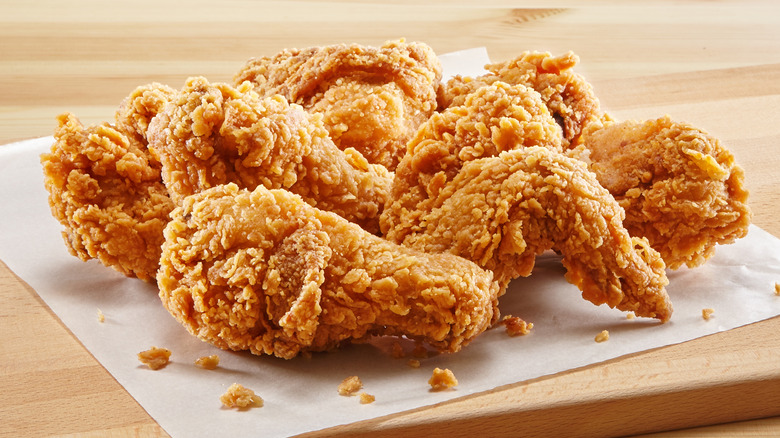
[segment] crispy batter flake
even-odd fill
[[[260,396],[256,395],[254,391],[237,383],[233,383],[228,389],[220,398],[220,400],[224,406],[231,408],[246,409],[254,407],[261,407],[264,405],[264,401]]]
[[[154,346],[148,350],[138,353],[138,359],[152,370],[157,370],[165,367],[170,362],[171,351],[167,349]]]

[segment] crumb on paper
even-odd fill
[[[410,359],[407,361],[407,365],[412,368],[420,368],[421,364],[420,360],[416,359],[412,358],[414,359]]]
[[[98,308],[97,311],[97,319],[99,323],[104,323],[105,321],[105,316],[101,310],[101,309]]]
[[[774,285],[775,295],[780,296],[780,283],[776,281]]]
[[[220,400],[224,406],[231,408],[246,409],[254,407],[262,407],[264,403],[263,399],[252,390],[234,382],[220,398]]]
[[[526,322],[521,318],[508,315],[503,318],[501,322],[505,327],[507,334],[511,336],[520,336],[529,334],[534,327],[533,323]]]
[[[431,387],[433,391],[439,391],[451,388],[458,385],[458,382],[454,375],[452,371],[448,369],[441,369],[437,367],[433,371],[432,376],[428,382]]]
[[[609,338],[609,334],[608,330],[602,330],[595,338],[595,342],[600,343],[607,341]]]
[[[351,376],[344,379],[338,387],[338,391],[340,395],[345,396],[351,396],[356,394],[363,387],[363,383],[361,381],[358,376]]]
[[[211,355],[209,356],[204,356],[199,358],[195,361],[195,365],[205,369],[210,370],[216,369],[219,364],[219,355]]]
[[[626,315],[626,319],[628,319],[630,320],[635,318],[636,316],[634,312],[628,312]]]
[[[148,350],[138,353],[138,360],[153,370],[157,370],[165,367],[170,362],[171,351],[167,349],[154,346]]]
[[[710,320],[714,313],[714,309],[710,308],[704,308],[706,309],[702,309],[702,318],[705,320]]]
[[[375,396],[362,391],[359,395],[361,404],[369,404],[374,402],[375,400]]]

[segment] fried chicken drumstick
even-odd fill
[[[314,208],[292,193],[258,186],[252,192],[228,183],[186,198],[172,213],[172,220],[166,229],[158,281],[162,303],[188,330],[200,338],[222,348],[291,358],[302,352],[329,350],[344,342],[382,335],[401,335],[424,341],[443,351],[456,351],[488,327],[496,315],[498,287],[491,273],[464,259],[448,254],[428,254],[391,243],[367,232],[337,215]]]
[[[392,183],[392,174],[381,166],[368,163],[361,154],[353,149],[341,150],[333,144],[319,116],[306,113],[299,105],[290,104],[280,96],[262,98],[247,84],[234,88],[226,84],[212,84],[203,78],[190,78],[180,92],[152,122],[149,129],[150,148],[161,158],[163,179],[172,199],[178,203],[185,197],[203,190],[231,182],[249,189],[262,185],[270,189],[283,188],[302,196],[304,200],[321,209],[333,212],[361,225],[370,232],[378,232],[378,218]]]
[[[69,251],[82,260],[97,259],[103,264],[127,275],[150,281],[154,280],[158,266],[163,238],[162,232],[173,206],[160,175],[160,164],[148,150],[144,131],[149,121],[175,91],[158,83],[136,88],[125,100],[116,115],[117,125],[105,123],[85,128],[74,115],[67,113],[59,116],[51,151],[41,156],[46,187],[53,216],[64,226],[63,236]]]
[[[405,152],[405,144],[415,131],[437,108],[437,91],[441,78],[441,65],[433,50],[427,44],[392,40],[379,47],[341,44],[332,46],[285,50],[271,57],[263,57],[250,60],[234,77],[236,87],[245,81],[251,82],[258,93],[267,97],[279,94],[294,103],[302,105],[308,112],[321,114],[332,139],[341,149],[355,148],[371,163],[380,164],[393,171]]]

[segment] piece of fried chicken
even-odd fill
[[[498,288],[491,273],[464,259],[448,254],[427,254],[391,243],[366,231],[335,214],[314,208],[297,196],[285,190],[269,190],[260,185],[251,192],[232,183],[215,187],[186,198],[172,213],[172,220],[166,229],[158,281],[162,303],[192,334],[221,348],[292,358],[300,353],[330,350],[346,342],[384,335],[403,336],[423,341],[442,351],[455,352],[487,328],[498,315],[496,307]]]
[[[342,149],[353,148],[358,151],[371,163],[380,164],[393,171],[405,152],[405,145],[420,124],[436,110],[438,89],[441,78],[441,65],[433,50],[427,44],[401,41],[389,41],[380,47],[351,44],[284,50],[273,56],[251,59],[234,77],[235,86],[249,80],[262,96],[282,95],[291,102],[302,105],[306,110],[323,115],[323,122],[335,144]]]
[[[161,180],[159,166],[151,161],[144,145],[107,123],[85,128],[73,114],[63,114],[58,118],[59,125],[55,132],[55,141],[50,152],[41,157],[52,214],[65,228],[63,236],[70,252],[83,260],[94,258],[126,275],[152,282],[157,271],[163,237],[163,230],[173,205]]]
[[[300,106],[288,103],[281,95],[262,99],[247,82],[237,88],[221,83],[211,84],[204,78],[189,78],[181,91],[151,123],[148,131],[150,148],[161,158],[163,179],[172,199],[178,203],[185,197],[209,188],[232,182],[249,189],[262,185],[268,188],[284,188],[301,196],[309,203],[321,209],[336,213],[374,233],[378,231],[378,218],[392,183],[392,174],[382,166],[368,163],[361,154],[353,149],[341,150],[334,145],[322,123],[322,117],[305,112]]]
[[[748,205],[748,192],[744,185],[744,172],[735,162],[733,154],[723,146],[718,139],[689,124],[676,122],[666,116],[654,120],[617,122],[587,128],[582,140],[589,152],[588,166],[596,175],[600,183],[610,191],[626,212],[625,226],[632,235],[646,237],[661,254],[669,267],[675,269],[683,265],[694,267],[703,263],[714,253],[716,245],[729,243],[746,235],[751,219],[751,211]]]
[[[64,227],[63,236],[69,252],[83,260],[98,259],[101,263],[129,276],[134,276],[147,281],[153,281],[157,271],[163,238],[162,232],[173,206],[160,175],[160,164],[147,149],[145,129],[150,121],[175,92],[172,88],[156,83],[138,87],[125,98],[116,113],[116,124],[107,123],[86,127],[72,114],[64,113],[58,117],[58,125],[54,133],[55,140],[49,153],[42,154],[41,159],[52,214]]]

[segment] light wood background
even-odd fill
[[[756,224],[780,237],[780,210],[778,206],[780,155],[780,10],[775,1],[566,1],[532,2],[399,0],[379,2],[205,0],[109,2],[101,0],[40,1],[4,0],[0,5],[0,143],[51,135],[56,114],[71,110],[87,124],[111,119],[117,105],[135,86],[154,81],[180,88],[187,76],[203,75],[214,81],[227,81],[250,56],[271,55],[282,48],[349,42],[376,45],[395,38],[424,41],[441,53],[485,45],[494,61],[509,59],[524,50],[575,51],[581,58],[580,70],[594,85],[604,107],[620,118],[649,118],[668,113],[712,132],[731,148],[746,172]],[[315,436],[357,436],[368,431],[380,436],[394,436],[400,432],[431,436],[612,436],[673,431],[659,436],[772,436],[780,433],[780,319],[776,318],[735,330],[492,391],[462,400],[311,434]],[[164,432],[64,327],[33,291],[0,263],[0,436],[166,436]]]

